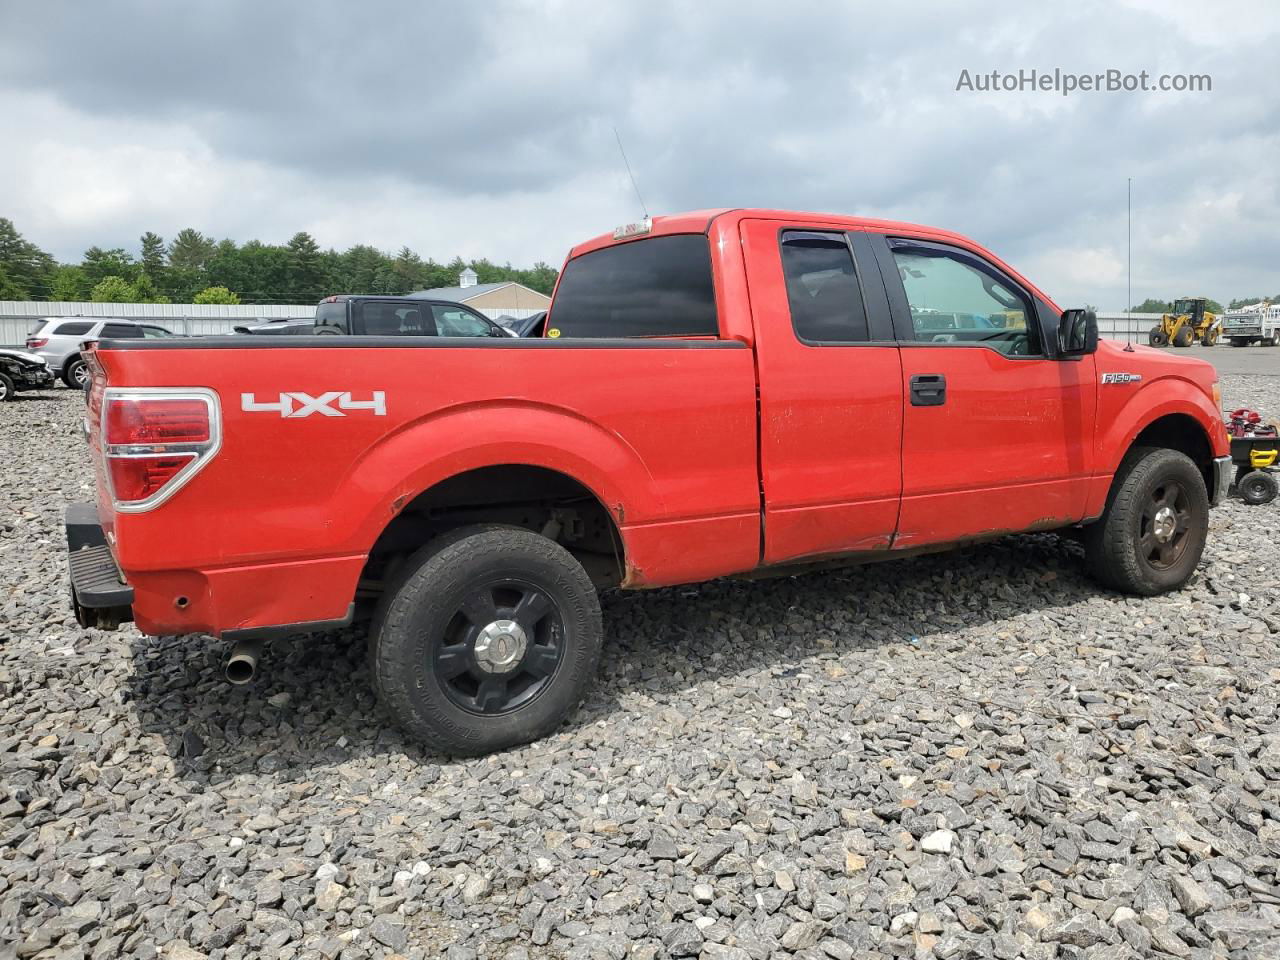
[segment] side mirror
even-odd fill
[[[1059,356],[1065,357],[1086,355],[1096,352],[1098,340],[1097,318],[1094,311],[1083,309],[1069,309],[1062,312],[1058,326],[1058,336]]]

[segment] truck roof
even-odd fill
[[[774,219],[784,221],[798,220],[807,223],[820,223],[839,228],[871,229],[884,232],[908,231],[914,234],[927,234],[943,239],[959,240],[971,243],[976,242],[955,232],[913,223],[827,213],[781,210],[762,208],[717,208],[650,217],[650,230],[636,234],[634,238],[672,234],[707,232],[717,218],[731,215],[737,219]],[[617,237],[613,231],[585,241],[571,248],[569,259],[590,251],[632,239]]]

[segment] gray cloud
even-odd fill
[[[26,5],[0,13],[0,98],[19,146],[0,162],[0,206],[33,238],[69,258],[90,243],[126,244],[144,228],[173,232],[189,223],[220,235],[280,239],[297,228],[313,229],[324,244],[410,245],[438,257],[458,252],[558,262],[569,244],[635,215],[611,129],[620,128],[646,199],[653,211],[752,205],[883,215],[947,226],[982,240],[1065,302],[1123,306],[1125,177],[1135,177],[1135,299],[1193,288],[1220,298],[1276,290],[1280,82],[1272,65],[1280,19],[1265,3],[1214,6],[1086,3],[1059,10],[1012,3],[919,3],[906,8],[806,2],[752,6],[717,0],[685,5],[512,2],[462,5],[298,3]],[[1057,68],[1080,73],[1107,70],[1212,74],[1212,94],[971,93],[954,90],[959,72]],[[85,198],[83,211],[41,193],[60,189]]]

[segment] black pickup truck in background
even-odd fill
[[[398,297],[351,295],[346,294],[327,297],[318,305],[314,319],[298,318],[268,320],[232,328],[236,334],[269,335],[443,336],[448,337],[496,337],[517,335],[472,308],[451,301]]]

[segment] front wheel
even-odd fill
[[[496,526],[472,526],[447,534],[414,555],[377,615],[371,645],[375,685],[385,707],[404,730],[425,743],[452,754],[480,755],[536,739],[553,731],[577,705],[595,675],[602,642],[601,614],[597,594],[582,565],[560,545],[528,530]]]
[[[1265,347],[1275,347],[1280,340],[1276,335],[1270,335],[1272,336],[1265,337],[1260,340],[1261,345]]]
[[[1168,345],[1169,341],[1167,334],[1159,325],[1150,329],[1148,336],[1149,345],[1157,347],[1163,347]]]
[[[1200,559],[1207,538],[1209,503],[1204,479],[1192,460],[1178,451],[1162,448],[1140,447],[1130,451],[1119,468],[1103,514],[1086,532],[1086,562],[1091,574],[1101,582],[1123,592],[1149,596],[1180,588],[1191,577]]]
[[[89,378],[89,370],[84,360],[78,357],[68,361],[62,372],[62,379],[69,388],[76,389],[83,389]]]
[[[1195,335],[1193,330],[1188,326],[1184,325],[1177,330],[1172,339],[1173,346],[1179,348],[1185,348],[1190,346],[1195,340]]]

